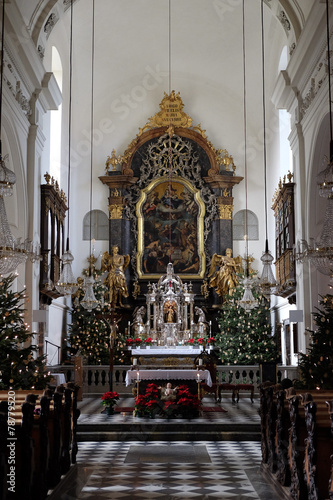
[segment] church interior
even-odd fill
[[[13,390],[21,406],[21,395],[41,388],[27,376],[21,386],[22,370],[6,372],[12,346],[7,349],[8,325],[25,324],[30,337],[16,336],[15,349],[36,346],[25,362],[27,373],[31,358],[44,360],[48,385],[64,396],[64,426],[66,430],[66,403],[71,406],[67,454],[61,468],[67,472],[48,482],[47,470],[32,468],[28,498],[72,499],[77,498],[206,499],[333,498],[333,472],[327,470],[326,493],[315,498],[309,490],[324,491],[318,478],[307,477],[299,487],[303,497],[296,496],[296,473],[292,467],[288,477],[278,458],[270,454],[268,413],[272,418],[268,380],[287,391],[294,383],[309,382],[308,389],[327,391],[316,403],[329,434],[333,412],[331,341],[333,336],[333,153],[331,80],[332,0],[5,0],[1,1],[0,183],[0,296],[2,321],[0,331],[0,404]],[[313,359],[306,354],[323,339],[318,334],[326,334],[318,359],[324,368],[317,383]],[[333,431],[321,456],[333,455]],[[0,450],[0,476],[6,474],[6,452]],[[22,320],[5,312],[22,306]],[[4,500],[11,498],[3,478],[0,487]],[[276,420],[281,400],[277,390],[274,399]],[[24,451],[17,454],[17,468],[23,464]],[[39,476],[44,489],[37,496]],[[63,403],[53,399],[54,411]],[[195,402],[190,413],[183,408]]]

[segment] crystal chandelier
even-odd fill
[[[258,306],[258,301],[254,297],[252,291],[252,281],[249,276],[249,264],[248,241],[248,221],[247,198],[247,154],[246,156],[247,148],[246,114],[246,67],[245,34],[245,13],[244,0],[243,1],[242,11],[243,33],[243,101],[244,123],[244,141],[245,145],[244,150],[245,151],[244,158],[244,163],[245,173],[244,177],[245,185],[245,195],[246,209],[245,226],[246,258],[246,276],[243,281],[244,289],[244,293],[242,299],[237,302],[246,312]]]
[[[93,0],[92,5],[92,50],[91,73],[91,134],[90,171],[90,257],[92,254],[92,184],[93,151],[93,121],[94,109],[93,105],[94,97],[94,49],[95,27],[95,0]],[[89,275],[84,279],[84,283],[83,287],[85,290],[85,297],[80,301],[83,308],[90,312],[99,305],[99,301],[95,297],[93,288],[94,280],[92,273],[92,261],[90,258],[89,269]]]
[[[69,204],[70,196],[70,186],[71,148],[71,120],[72,98],[72,48],[73,18],[73,0],[71,0],[70,36],[70,52],[69,77],[70,81],[69,86],[69,130],[68,163],[68,207],[67,224],[68,222],[67,235],[66,250],[63,254],[62,259],[62,270],[59,279],[55,285],[56,290],[62,295],[67,296],[73,295],[79,288],[72,271],[72,263],[74,258],[69,249],[69,228],[70,202]]]
[[[268,239],[267,205],[267,168],[266,145],[266,122],[265,89],[265,68],[264,35],[263,0],[261,0],[261,27],[262,49],[262,85],[263,93],[262,97],[263,103],[263,144],[264,166],[264,180],[265,202],[265,229],[266,233],[265,250],[262,255],[261,260],[263,264],[263,268],[262,273],[258,281],[258,286],[260,291],[265,297],[269,297],[276,289],[277,284],[273,274],[272,267],[273,257],[269,250]]]
[[[13,192],[13,187],[16,182],[16,178],[15,173],[6,167],[5,160],[2,156],[1,126],[2,116],[2,96],[3,80],[4,58],[4,29],[5,7],[5,2],[3,0],[2,17],[1,64],[0,83],[1,87],[0,92],[0,275],[4,275],[10,273],[15,272],[18,266],[23,263],[29,258],[33,262],[40,260],[39,252],[40,246],[27,239],[23,243],[20,239],[15,239],[11,232],[7,217],[4,200],[4,196],[11,196]]]
[[[91,269],[90,267],[89,272],[90,273],[86,278],[85,276],[84,283],[83,287],[85,291],[85,293],[84,297],[81,301],[81,306],[89,312],[90,312],[95,308],[98,306],[99,302],[96,298],[94,294],[93,286],[94,284],[94,279],[92,275],[91,274]]]
[[[327,199],[326,209],[325,213],[323,226],[321,234],[317,241],[312,238],[309,243],[304,239],[297,243],[296,260],[300,262],[308,261],[315,266],[320,273],[330,276],[329,286],[333,288],[333,145],[332,122],[332,108],[331,85],[330,40],[329,25],[329,9],[328,0],[326,0],[326,16],[328,67],[328,83],[329,105],[330,146],[330,157],[325,159],[327,162],[327,167],[317,175],[317,180],[319,191],[319,195]]]

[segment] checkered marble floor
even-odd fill
[[[155,441],[151,442],[88,442],[80,443],[78,462],[75,472],[76,476],[71,478],[70,485],[65,492],[54,492],[50,500],[116,499],[123,500],[153,500],[200,499],[204,500],[215,499],[243,499],[272,500],[280,498],[265,482],[260,473],[260,463],[261,459],[260,442],[175,442]]]

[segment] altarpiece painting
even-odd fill
[[[142,190],[142,194],[137,205],[138,227],[138,271],[139,277],[154,279],[164,273],[168,263],[172,262],[174,270],[177,274],[191,275],[199,277],[204,266],[205,260],[203,240],[203,221],[205,213],[205,207],[198,190],[188,181],[179,177],[173,177],[172,180],[162,177],[151,182],[148,187]]]

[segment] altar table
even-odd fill
[[[201,382],[205,381],[205,382],[210,388],[212,385],[212,381],[210,373],[208,370],[200,370],[174,369],[164,370],[131,370],[127,371],[126,376],[126,386],[138,380],[179,380],[196,380]]]

